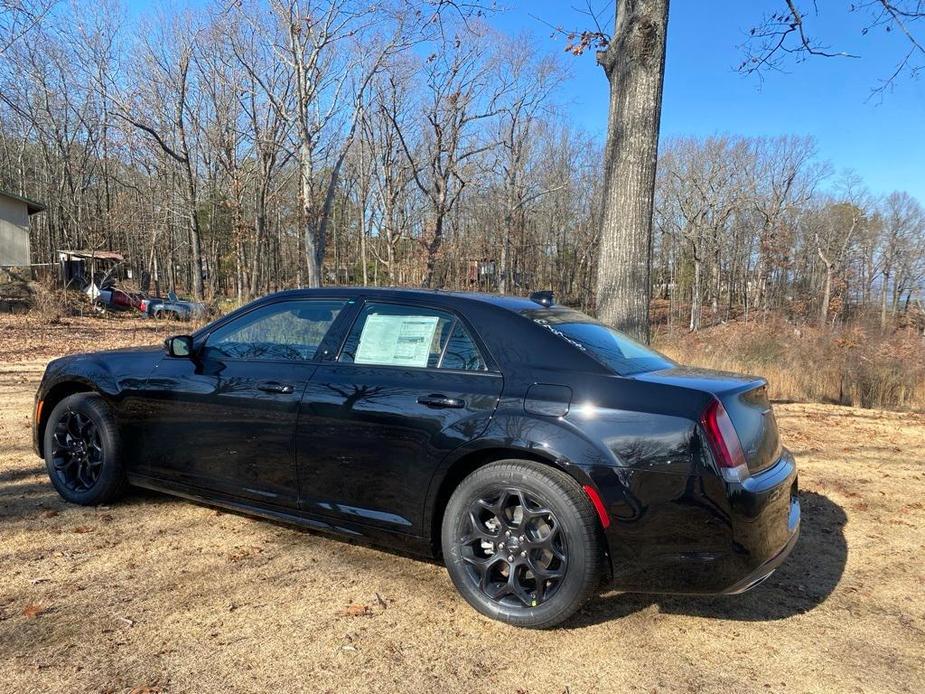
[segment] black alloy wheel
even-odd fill
[[[44,426],[43,439],[43,451],[50,480],[57,491],[67,501],[83,505],[93,505],[107,503],[120,497],[129,484],[121,459],[121,443],[118,428],[111,411],[103,397],[95,393],[79,393],[64,398],[52,409]]]
[[[52,448],[51,455],[53,469],[59,480],[68,490],[79,493],[87,492],[96,484],[102,470],[104,459],[103,444],[99,428],[89,416],[73,410],[67,410],[55,424],[52,436]]]
[[[441,539],[444,559],[453,584],[470,605],[486,616],[518,626],[536,628],[552,627],[569,618],[588,598],[598,586],[603,572],[604,547],[602,530],[596,512],[578,482],[560,469],[534,461],[512,459],[493,462],[477,469],[459,483],[450,497],[442,518]]]
[[[553,512],[524,489],[509,487],[487,496],[475,499],[470,505],[468,513],[468,529],[460,541],[460,554],[469,567],[470,576],[484,595],[490,599],[514,606],[535,607],[554,596],[565,576],[568,566],[567,548],[560,524]]]

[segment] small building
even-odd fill
[[[45,206],[32,200],[0,190],[0,267],[27,267],[31,262],[29,224],[29,219],[32,215],[45,210]]]
[[[116,279],[124,279],[126,275],[123,265],[125,258],[121,252],[109,250],[57,250],[61,283],[67,288],[73,286],[81,290],[94,283],[101,288],[113,283]]]

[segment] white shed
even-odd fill
[[[45,206],[39,203],[11,193],[0,191],[0,267],[18,267],[29,266],[31,262],[30,251],[29,216],[45,210]]]

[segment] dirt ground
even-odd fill
[[[53,355],[108,345],[156,342],[169,329],[144,322],[67,319],[56,325],[33,324],[21,317],[2,317],[0,323],[0,685],[3,692],[241,692],[245,691],[418,692],[830,691],[845,692],[925,691],[925,416],[815,405],[783,404],[775,406],[786,444],[795,452],[800,468],[804,526],[799,544],[787,563],[766,583],[744,596],[707,598],[602,594],[562,628],[544,633],[519,630],[482,618],[458,598],[441,566],[150,493],[136,492],[112,507],[88,508],[67,505],[55,494],[30,446],[30,409],[44,365]]]

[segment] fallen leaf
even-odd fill
[[[22,613],[26,618],[35,618],[42,614],[46,611],[45,607],[40,604],[29,602],[23,610]]]
[[[367,605],[351,604],[345,609],[344,614],[347,616],[357,617],[358,616],[365,616],[371,614],[371,610]]]
[[[83,534],[93,532],[94,528],[90,526],[76,526],[73,531],[74,533]]]

